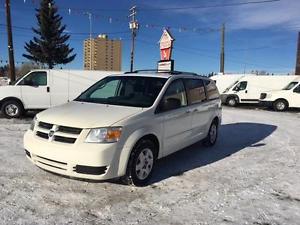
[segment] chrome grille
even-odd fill
[[[36,129],[36,136],[45,139],[49,141],[65,143],[70,144],[74,144],[76,141],[82,130],[81,128],[70,127],[57,125],[56,124],[52,124],[40,121]]]
[[[38,125],[40,128],[49,129],[50,130],[53,126],[53,124],[51,124],[43,122],[39,122]]]

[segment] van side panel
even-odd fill
[[[50,87],[50,101],[51,107],[54,106],[63,104],[67,102],[68,102],[68,84],[69,74],[65,71],[53,70],[49,70],[50,84],[49,89]]]
[[[73,100],[77,97],[84,91],[94,84],[98,81],[109,75],[116,74],[120,74],[120,72],[102,71],[87,71],[89,70],[84,71],[80,71],[70,70],[69,73],[69,101]]]
[[[73,100],[77,97],[84,91],[99,80],[111,74],[121,73],[120,72],[102,71],[93,71],[71,70],[50,70],[50,77],[51,82],[50,84],[51,102],[51,106],[61,105]]]

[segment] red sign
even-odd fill
[[[172,49],[170,48],[164,48],[166,49],[161,49],[160,52],[161,56],[161,60],[170,60],[171,56],[171,53]]]
[[[171,58],[173,43],[174,39],[171,35],[169,31],[165,29],[163,32],[163,33],[159,42],[160,46],[161,56],[161,60],[170,60]]]

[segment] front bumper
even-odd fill
[[[120,154],[122,149],[118,148],[117,143],[104,144],[84,143],[84,141],[79,141],[73,144],[60,143],[50,142],[35,135],[33,131],[29,130],[24,134],[24,146],[27,158],[38,167],[59,174],[72,177],[95,180],[105,180],[117,177],[124,174],[118,174],[118,167]]]

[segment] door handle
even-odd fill
[[[247,89],[246,91],[245,89],[245,93],[248,93]]]
[[[47,87],[47,91],[49,94],[50,90],[50,87]]]

